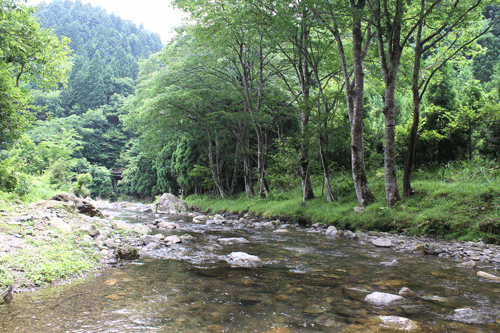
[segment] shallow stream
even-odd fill
[[[329,238],[302,228],[289,228],[290,233],[278,234],[268,229],[243,228],[239,229],[221,225],[194,224],[186,217],[178,223],[180,228],[164,234],[190,235],[194,238],[170,247],[162,253],[166,259],[143,259],[128,265],[102,271],[68,285],[47,288],[31,293],[16,294],[12,304],[0,305],[0,331],[13,332],[277,332],[385,332],[375,318],[380,315],[400,316],[416,321],[420,327],[419,332],[500,332],[500,284],[476,277],[476,271],[456,268],[457,262],[430,256],[403,254],[342,238]],[[396,294],[404,287],[411,288],[417,295],[392,306],[382,307],[371,305],[364,301],[365,296],[376,291]],[[232,267],[222,259],[236,250],[258,256],[262,261],[261,266],[250,268]],[[135,223],[155,219],[153,215],[129,213],[123,218]],[[250,243],[227,245],[217,243],[218,238],[245,237]],[[379,265],[397,258],[398,265],[390,267]],[[479,265],[478,269],[494,272],[490,264]]]

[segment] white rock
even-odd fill
[[[134,231],[139,234],[144,235],[145,235],[149,234],[151,230],[147,227],[147,226],[139,224],[135,224],[132,229]]]
[[[172,236],[165,237],[165,242],[167,242],[167,245],[171,245],[175,244],[180,243],[182,242],[181,238],[176,235],[172,235]]]
[[[500,282],[500,277],[482,271],[478,271],[480,272],[477,272],[477,276],[493,281]]]
[[[69,224],[64,221],[60,218],[56,217],[54,217],[49,220],[49,226],[50,226],[63,232],[70,232],[71,230],[71,228]]]
[[[157,227],[160,229],[166,229],[168,230],[175,229],[179,228],[179,225],[173,222],[161,221],[163,222],[158,223]]]
[[[372,239],[372,244],[378,247],[388,248],[393,246],[393,244],[391,240],[387,238],[378,238],[373,240]]]
[[[178,198],[174,195],[169,193],[164,193],[160,198],[157,205],[158,211],[166,212],[172,214],[181,214],[186,212],[189,208],[187,204],[183,201]]]
[[[325,235],[331,236],[335,236],[338,232],[337,228],[334,226],[329,226],[326,230]]]
[[[378,318],[383,322],[382,326],[389,329],[393,330],[408,331],[418,330],[420,328],[419,327],[416,322],[406,318],[397,316],[379,316]]]
[[[241,244],[248,243],[250,242],[246,239],[241,237],[235,237],[233,238],[220,238],[217,240],[219,243],[227,245],[232,244]]]
[[[398,301],[405,299],[401,296],[387,293],[378,292],[374,292],[366,296],[364,300],[369,303],[379,306],[382,306],[389,305]]]
[[[119,220],[112,220],[111,224],[113,229],[118,230],[124,230],[126,231],[131,230],[132,227],[127,223],[123,221]]]
[[[205,223],[207,221],[208,217],[204,215],[201,215],[194,217],[193,220],[194,223]]]
[[[274,230],[273,233],[282,234],[283,234],[289,233],[289,230],[285,228],[281,228]]]
[[[244,252],[232,252],[229,256],[229,258],[235,261],[240,261],[244,262],[257,263],[261,262],[260,258],[254,255],[251,255]]]

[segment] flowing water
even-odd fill
[[[375,318],[380,315],[400,316],[416,321],[420,327],[419,332],[500,332],[500,284],[477,278],[475,271],[456,268],[456,262],[429,256],[402,254],[341,238],[333,239],[298,228],[286,234],[277,234],[268,229],[235,229],[227,226],[192,224],[186,217],[184,222],[179,222],[180,228],[165,234],[190,235],[195,238],[170,247],[162,253],[165,259],[143,259],[132,264],[103,271],[68,285],[51,287],[31,293],[16,294],[12,304],[0,305],[0,331],[13,332],[283,332],[386,332]],[[363,300],[366,295],[375,291],[397,294],[402,287],[409,287],[416,295],[392,306],[382,307],[371,305]],[[262,261],[261,266],[250,268],[232,267],[223,260],[230,252],[242,251],[259,257]],[[245,237],[250,243],[227,245],[218,244],[217,238]],[[135,222],[155,217],[130,213],[126,217]],[[393,267],[381,266],[379,262],[397,259],[399,264]],[[484,271],[492,267],[484,264]]]

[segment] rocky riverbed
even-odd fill
[[[421,254],[424,261],[428,255],[455,259],[459,267],[474,269],[477,263],[492,264],[489,272],[477,272],[480,277],[492,280],[498,279],[495,268],[500,262],[500,246],[480,242],[467,242],[449,241],[432,237],[415,237],[377,232],[354,232],[347,230],[338,230],[334,227],[317,224],[304,228],[276,220],[269,221],[248,215],[220,214],[207,215],[197,212],[187,212],[187,205],[170,195],[164,195],[158,205],[148,205],[139,203],[94,201],[88,199],[82,204],[82,199],[50,200],[30,205],[16,204],[8,210],[0,210],[0,260],[2,264],[0,272],[0,282],[4,290],[8,284],[13,284],[15,291],[28,290],[41,284],[28,277],[29,267],[20,268],[9,263],[21,253],[31,252],[35,255],[40,246],[68,241],[75,247],[85,247],[91,255],[86,258],[92,263],[84,271],[122,264],[127,261],[139,258],[176,258],[177,245],[190,240],[190,234],[176,234],[168,235],[168,231],[177,231],[183,220],[172,222],[170,217],[179,214],[195,223],[210,225],[222,225],[237,229],[255,229],[266,230],[270,233],[285,234],[297,228],[306,233],[317,233],[325,236],[325,243],[341,237],[378,247],[393,249],[396,253],[409,252]],[[100,212],[115,212],[126,211],[148,213],[151,218],[137,223],[126,222],[111,213],[104,215]],[[231,264],[252,266],[259,264],[259,258],[243,253],[235,253],[223,259]],[[245,242],[246,239],[220,239],[219,243]],[[397,254],[395,259],[386,262],[381,261],[381,265],[398,266]],[[78,206],[85,207],[85,211],[77,214]],[[62,274],[64,280],[73,276]],[[178,253],[177,257],[182,260],[182,253]]]

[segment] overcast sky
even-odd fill
[[[125,20],[130,20],[138,26],[142,23],[145,29],[159,34],[163,43],[166,44],[172,35],[171,28],[181,25],[183,15],[181,11],[174,9],[170,6],[170,0],[85,0],[81,0],[84,4],[89,3],[94,6],[98,6],[105,9],[109,14],[113,13]],[[29,0],[29,4],[37,5],[35,4],[42,2],[42,0]],[[46,3],[50,3],[52,0],[45,0]]]

